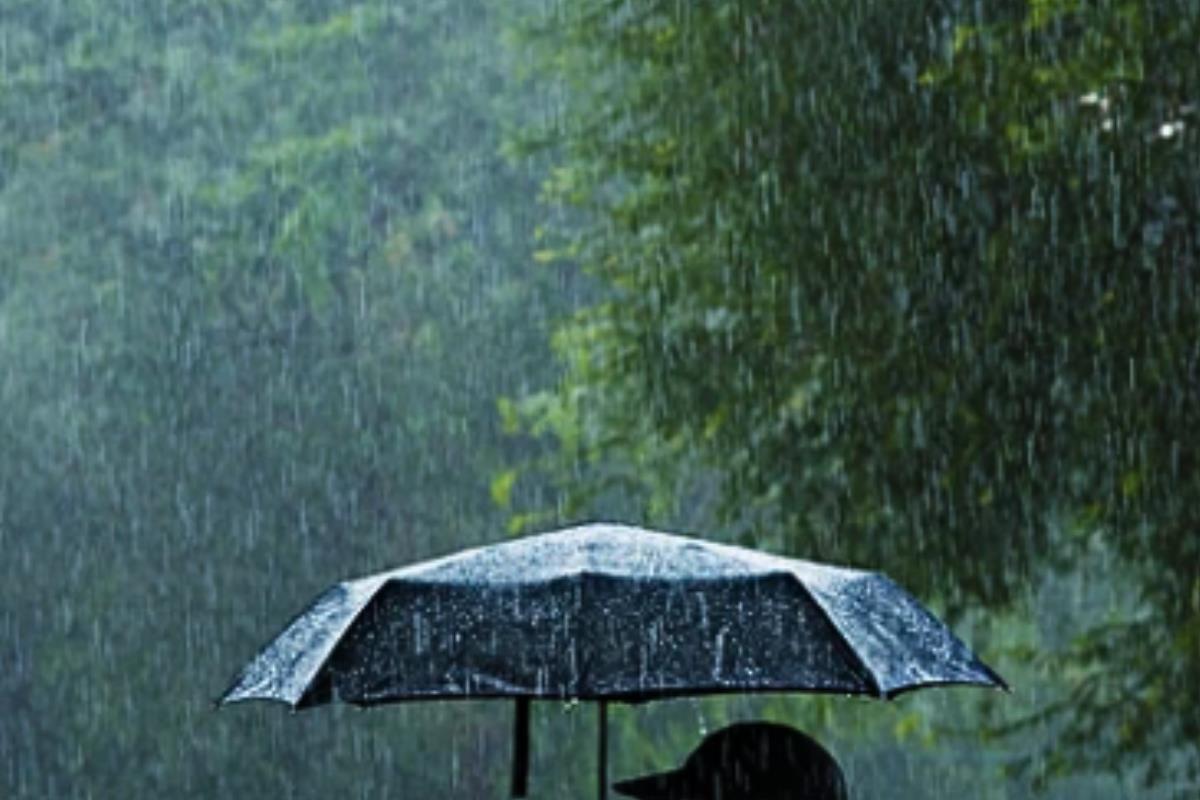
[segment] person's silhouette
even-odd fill
[[[613,787],[619,793],[642,800],[846,800],[848,796],[844,776],[834,758],[810,737],[785,725],[769,723],[738,723],[708,735],[677,770],[615,783]]]

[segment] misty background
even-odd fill
[[[1200,51],[1200,5],[1194,0],[940,0],[507,0],[293,0],[0,0],[0,796],[19,798],[507,796],[512,703],[415,703],[364,711],[337,706],[297,714],[259,704],[215,712],[212,703],[255,650],[333,581],[585,519],[631,522],[889,573],[935,610],[1014,687],[1011,694],[946,688],[883,702],[799,695],[686,699],[610,709],[612,779],[676,766],[705,733],[741,718],[782,720],[812,733],[839,758],[855,798],[1188,797],[1200,788],[1200,344]],[[585,797],[594,792],[595,708],[544,702],[533,704],[530,797]]]

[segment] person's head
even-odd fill
[[[705,738],[679,769],[613,784],[617,792],[642,800],[847,800],[847,792],[844,777],[836,762],[828,752],[808,736],[788,726],[770,723],[739,723],[717,731]]]

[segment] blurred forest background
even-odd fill
[[[333,706],[293,716],[276,707],[211,708],[233,673],[306,602],[335,580],[569,522],[611,518],[887,571],[943,615],[1015,687],[1012,695],[945,689],[880,703],[839,698],[779,697],[682,700],[612,710],[611,774],[620,778],[677,764],[706,730],[748,716],[787,720],[829,744],[860,798],[1190,797],[1200,790],[1200,262],[1200,4],[1195,0],[573,0],[365,0],[0,0],[0,795],[15,798],[506,796],[512,707],[505,703],[411,704],[364,712]],[[594,710],[534,705],[531,797],[582,797],[593,793]]]

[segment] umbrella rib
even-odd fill
[[[321,661],[319,666],[304,684],[293,707],[298,708],[303,706],[308,695],[321,678],[329,674],[329,666],[345,640],[344,635],[377,599],[381,588],[387,584],[390,579],[383,579],[377,583],[357,609],[351,613],[340,627],[340,634],[336,636],[326,655]],[[353,582],[348,581],[338,584],[348,590],[348,584]]]
[[[818,608],[836,635],[837,640],[842,646],[843,651],[847,654],[852,663],[858,667],[869,684],[874,696],[885,699],[889,696],[883,689],[878,679],[865,661],[852,646],[848,638],[838,623],[835,616],[809,587],[798,576],[791,574],[792,578],[802,591]]]
[[[305,698],[315,683],[318,676],[322,674],[329,656],[337,646],[337,637],[326,655],[319,659],[319,665],[304,683],[293,700],[273,694],[263,694],[261,690],[251,693],[244,692],[233,701],[228,700],[230,695],[241,689],[247,680],[277,645],[280,638],[286,636],[299,623],[312,612],[313,608],[338,590],[346,591],[346,582],[340,582],[316,596],[305,609],[295,614],[274,639],[260,649],[253,659],[242,669],[222,695],[216,701],[217,705],[244,700],[257,699],[273,700],[283,702],[295,710],[304,705]],[[342,629],[343,631],[358,614],[354,614]],[[300,658],[293,656],[292,668]]]

